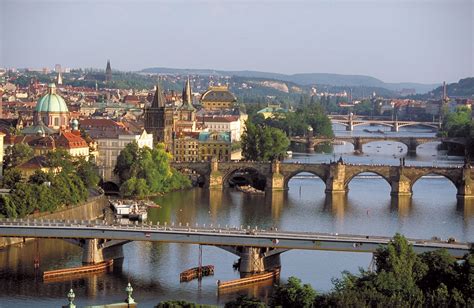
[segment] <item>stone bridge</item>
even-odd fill
[[[255,171],[266,178],[266,191],[286,190],[290,179],[297,174],[303,172],[310,173],[320,178],[326,185],[325,191],[330,194],[347,193],[350,181],[357,175],[368,172],[375,173],[387,181],[391,188],[391,196],[411,196],[413,186],[417,180],[426,175],[438,175],[443,176],[450,180],[457,189],[457,197],[462,199],[467,198],[474,198],[474,188],[471,175],[471,168],[468,163],[462,167],[427,167],[405,166],[371,165],[359,165],[345,164],[341,159],[340,161],[328,164],[281,163],[277,161],[271,162],[251,162],[247,161],[231,162],[173,162],[171,166],[181,171],[192,171],[202,176],[206,187],[213,189],[221,189],[228,186],[228,181],[236,172]]]
[[[342,116],[329,116],[332,123],[339,124],[346,126],[346,131],[353,131],[355,126],[366,125],[379,125],[391,127],[391,131],[398,132],[400,127],[411,126],[423,126],[431,128],[437,130],[441,128],[441,122],[433,122],[411,121],[400,121],[396,119],[394,120],[367,119],[358,118],[352,115],[346,116]]]
[[[434,142],[442,142],[443,139],[435,137],[410,137],[388,136],[377,137],[347,136],[338,136],[333,138],[321,137],[316,137],[308,136],[306,137],[292,137],[289,139],[293,142],[306,144],[306,146],[309,151],[313,151],[316,146],[321,143],[325,143],[330,142],[332,143],[340,141],[349,142],[353,144],[355,153],[363,153],[363,145],[371,142],[382,141],[388,141],[399,142],[407,146],[408,154],[416,154],[416,150],[418,146],[425,143]]]

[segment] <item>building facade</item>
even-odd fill
[[[155,94],[151,106],[145,109],[144,115],[145,121],[144,125],[146,131],[153,135],[154,139],[154,144],[159,143],[164,143],[166,151],[172,152],[173,140],[174,112],[172,107],[167,107],[165,101],[162,90],[161,89],[160,84],[157,84]]]
[[[201,95],[201,103],[203,108],[209,110],[232,109],[234,105],[237,100],[234,94],[230,92],[227,86],[210,86],[208,90]]]

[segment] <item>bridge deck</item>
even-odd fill
[[[373,252],[382,245],[386,245],[391,239],[391,237],[354,235],[344,235],[323,233],[293,232],[269,230],[245,229],[241,227],[231,227],[211,226],[207,228],[203,227],[184,226],[142,225],[110,225],[96,221],[50,221],[28,220],[11,220],[5,219],[0,221],[0,237],[54,238],[87,238],[142,241],[147,241],[225,246],[269,247],[273,248],[290,249],[321,250],[361,252]],[[445,248],[451,255],[460,258],[469,251],[471,244],[467,243],[452,243],[436,240],[408,239],[417,253]]]

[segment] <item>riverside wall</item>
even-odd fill
[[[91,197],[85,202],[79,205],[73,206],[64,207],[59,210],[52,213],[38,213],[29,215],[27,218],[32,219],[58,219],[62,220],[75,219],[85,219],[83,220],[95,219],[103,215],[103,209],[108,206],[108,198],[104,195],[98,195],[100,196]],[[21,238],[2,237],[0,240],[0,249],[7,246],[21,243],[25,241],[25,239]]]

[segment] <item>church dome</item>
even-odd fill
[[[66,104],[64,100],[60,95],[56,94],[56,87],[54,83],[48,85],[48,94],[45,95],[38,100],[35,110],[36,112],[65,113],[69,112]]]

